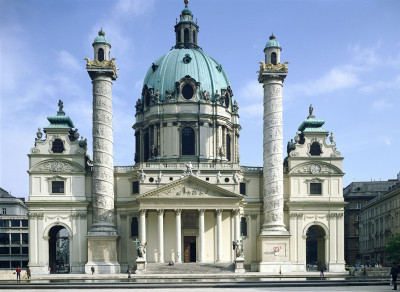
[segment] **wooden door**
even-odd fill
[[[187,263],[192,262],[196,262],[196,236],[184,236],[184,262]]]

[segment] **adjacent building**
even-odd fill
[[[0,269],[14,269],[18,267],[26,268],[28,261],[28,255],[29,253],[28,248],[29,244],[28,233],[28,208],[25,204],[25,198],[17,198],[11,195],[6,191],[0,187],[0,211],[1,209],[0,218]]]
[[[389,237],[398,234],[400,231],[400,180],[396,180],[390,181],[391,186],[389,187],[387,192],[376,197],[368,202],[361,208],[359,228],[359,245],[360,261],[364,264],[374,265],[376,264],[391,265],[387,260],[385,252],[385,246]],[[400,178],[400,173],[397,177]]]
[[[345,257],[346,263],[350,265],[361,264],[363,263],[360,253],[360,248],[359,244],[360,240],[360,217],[362,208],[371,200],[377,197],[377,196],[385,194],[394,185],[398,182],[399,178],[385,181],[354,182],[353,182],[346,187],[343,192],[344,200],[348,203],[345,207],[344,221],[345,227]]]

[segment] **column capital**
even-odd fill
[[[239,215],[240,213],[240,209],[233,209],[232,212],[233,215]]]
[[[204,215],[205,211],[205,209],[198,209],[198,211],[200,215]]]
[[[216,209],[215,212],[216,215],[221,215],[223,211],[223,209]]]
[[[159,215],[163,215],[164,213],[164,209],[157,209],[158,216]]]
[[[178,216],[179,215],[180,216],[182,212],[182,209],[176,209],[174,210],[176,215]]]
[[[147,210],[145,209],[141,209],[139,210],[140,214],[141,215],[146,215]]]

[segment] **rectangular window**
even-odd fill
[[[139,183],[138,181],[134,181],[133,183],[132,181],[132,194],[138,194],[139,192]]]
[[[20,234],[18,233],[11,233],[11,244],[20,244]]]
[[[313,195],[321,195],[322,193],[322,183],[310,183],[310,194]]]
[[[52,181],[52,193],[62,193],[60,194],[64,193],[64,181]]]
[[[356,203],[356,209],[361,209],[362,205],[361,203]]]
[[[4,247],[0,247],[0,254],[4,255],[8,255],[10,253],[9,248],[8,246]]]
[[[29,248],[27,247],[22,247],[22,254],[27,255],[29,252]]]
[[[29,240],[28,233],[22,233],[22,244],[28,244],[29,242]]]
[[[11,227],[20,227],[20,220],[11,220]]]
[[[0,244],[10,244],[9,235],[8,233],[0,233]]]
[[[240,183],[240,194],[242,195],[246,195],[246,183]]]
[[[5,215],[7,214],[7,209],[6,208],[2,208],[2,214]]]
[[[0,220],[0,227],[9,227],[9,220],[7,219],[3,220]]]
[[[19,255],[20,253],[20,247],[11,247],[11,254],[14,255]]]
[[[10,261],[0,261],[0,269],[9,269],[10,267]]]
[[[21,220],[22,222],[22,227],[28,227],[28,220]]]
[[[21,261],[11,261],[11,267],[12,269],[16,269],[17,267],[21,267]]]

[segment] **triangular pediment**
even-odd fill
[[[138,200],[149,198],[172,199],[178,199],[176,200],[185,199],[236,199],[241,200],[243,196],[214,185],[199,179],[192,176],[188,176],[168,184],[156,189],[149,191],[138,196]]]

